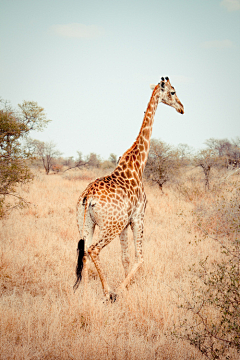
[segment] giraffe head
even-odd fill
[[[160,83],[159,82],[157,86],[160,91],[159,103],[161,102],[165,104],[175,108],[178,113],[184,114],[184,108],[182,104],[176,94],[176,92],[173,86],[172,86],[168,77],[165,77],[165,80],[162,76]],[[150,85],[151,89],[155,89],[156,85]]]

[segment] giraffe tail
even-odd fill
[[[77,251],[78,253],[78,257],[76,269],[76,274],[77,278],[75,283],[73,287],[73,288],[75,292],[79,285],[79,284],[81,281],[82,277],[83,263],[84,255],[86,255],[85,252],[85,248],[84,229],[86,219],[86,215],[88,207],[88,195],[85,195],[82,202],[82,205],[84,205],[83,228],[82,226],[82,239],[80,239],[78,243],[78,247]]]
[[[78,250],[77,248],[78,253],[78,257],[76,269],[76,273],[77,279],[73,287],[74,291],[77,289],[82,278],[83,260],[84,255],[85,241],[84,239],[80,239],[78,243]]]

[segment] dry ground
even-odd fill
[[[194,240],[194,234],[189,232],[192,204],[183,200],[170,189],[163,194],[155,187],[146,186],[146,190],[148,201],[145,219],[145,228],[143,249],[145,262],[143,267],[130,286],[118,299],[114,304],[103,303],[101,284],[93,265],[91,267],[88,293],[83,291],[83,283],[74,294],[73,285],[75,281],[76,249],[79,236],[76,221],[75,209],[78,197],[94,174],[87,173],[80,175],[45,175],[38,172],[33,183],[22,189],[25,198],[31,202],[30,206],[20,212],[15,211],[6,219],[1,222],[0,276],[1,294],[0,300],[1,340],[0,359],[82,359],[127,359],[198,360],[203,359],[202,355],[186,342],[175,340],[168,336],[174,323],[178,322],[179,312],[177,305],[180,300],[177,294],[183,292],[188,293],[190,282],[189,266],[208,255],[217,258],[218,251],[214,243],[201,243],[197,246],[189,243]],[[124,274],[121,262],[119,238],[117,238],[101,252],[101,259],[109,281],[114,290],[123,279]],[[131,231],[129,237],[132,263],[134,259],[134,251]],[[185,216],[178,216],[182,211]]]

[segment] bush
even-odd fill
[[[180,307],[184,310],[185,317],[184,320],[180,320],[180,328],[176,327],[173,334],[179,338],[187,340],[196,347],[209,359],[230,359],[234,352],[236,353],[240,352],[240,235],[240,190],[239,185],[233,183],[228,189],[219,194],[212,205],[206,204],[202,204],[194,210],[195,227],[202,235],[203,239],[210,241],[210,238],[217,243],[221,253],[220,258],[211,263],[207,258],[201,261],[197,268],[194,264],[190,270],[193,277],[191,284],[191,299],[185,296],[183,301]],[[189,320],[188,313],[192,314]]]
[[[114,163],[112,161],[106,160],[102,162],[100,167],[105,170],[109,170],[110,171],[114,169],[115,167]]]
[[[174,182],[173,186],[179,196],[185,200],[191,202],[196,201],[203,197],[205,194],[203,191],[201,184],[201,180],[199,179],[199,175],[194,173],[194,174],[189,175],[185,175],[184,178],[180,177]]]
[[[6,102],[0,101],[0,105],[2,105],[2,109],[0,109],[0,218],[4,216],[11,209],[23,206],[27,202],[17,193],[17,185],[26,183],[32,179],[33,177],[28,167],[28,161],[32,156],[31,149],[23,145],[23,141],[27,138],[30,131],[33,130],[42,130],[49,120],[46,120],[44,109],[39,107],[36,102],[28,102],[24,101],[22,105],[19,105],[20,111],[21,112],[13,111],[10,105]]]
[[[61,164],[54,164],[56,165],[52,165],[52,168],[53,172],[59,173],[60,172],[63,170],[63,165]]]
[[[161,190],[163,190],[163,185],[168,182],[174,179],[179,173],[181,165],[182,165],[180,159],[179,155],[179,151],[175,149],[171,146],[162,141],[156,139],[152,139],[150,145],[149,155],[144,173],[145,178],[151,182],[158,184]]]

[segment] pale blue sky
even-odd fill
[[[240,0],[134,0],[130,1],[98,0],[0,0],[0,26],[1,38],[0,77],[0,96],[10,101],[15,106],[24,100],[34,100],[46,110],[48,116],[52,121],[43,133],[33,133],[32,137],[45,141],[53,140],[64,156],[76,156],[79,150],[85,155],[93,151],[107,159],[110,153],[120,155],[131,146],[138,134],[146,107],[151,95],[149,84],[159,82],[161,76],[169,76],[185,109],[185,115],[180,115],[175,110],[162,104],[158,106],[152,135],[174,145],[185,143],[196,148],[203,147],[205,140],[211,137],[218,138],[233,138],[240,135],[240,107],[239,103],[240,83]]]

